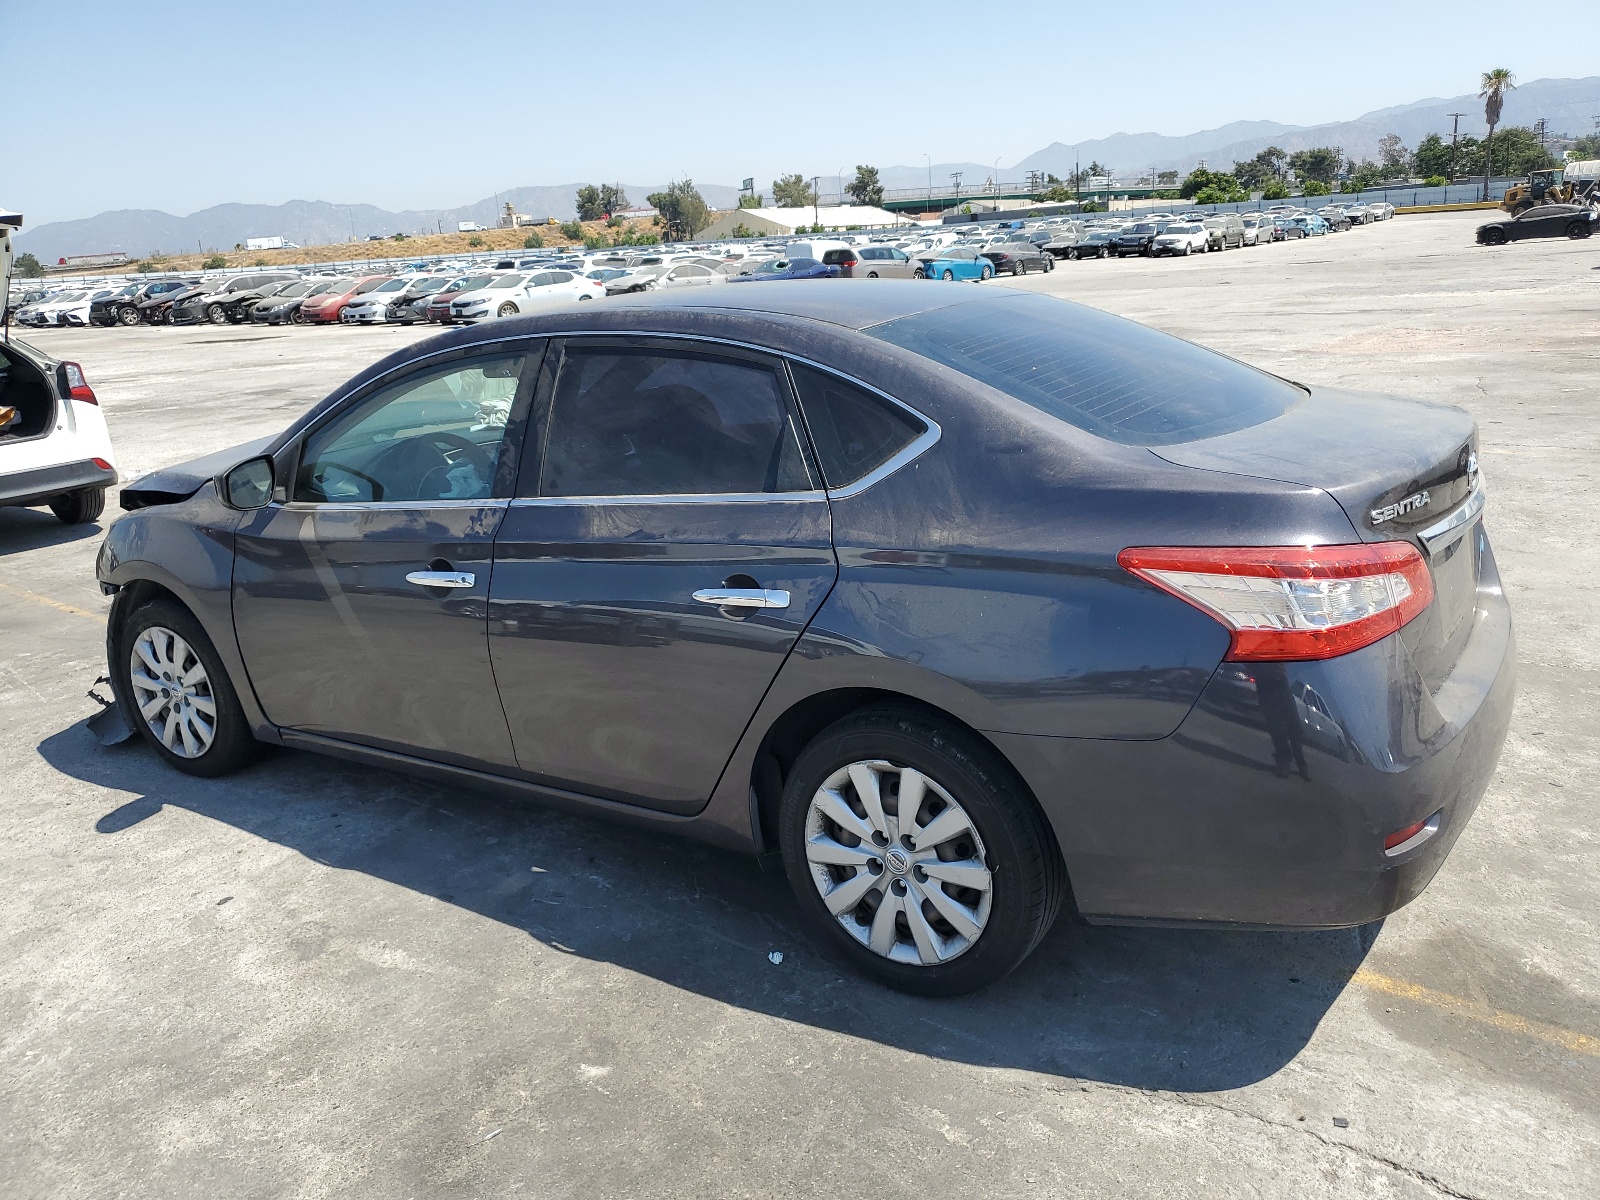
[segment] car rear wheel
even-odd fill
[[[95,521],[102,515],[105,505],[105,488],[89,488],[58,496],[49,501],[49,509],[62,522],[69,525],[83,524]]]
[[[1065,871],[1050,828],[1031,796],[991,746],[942,718],[913,709],[887,706],[858,711],[829,727],[806,748],[790,771],[779,816],[779,837],[786,873],[810,925],[863,973],[891,987],[923,995],[957,995],[981,988],[1010,972],[1029,954],[1052,925],[1067,891]]]
[[[1570,239],[1577,240],[1588,238],[1591,234],[1590,224],[1585,221],[1574,221],[1567,226],[1566,233]]]
[[[190,775],[213,777],[232,772],[258,755],[262,748],[252,735],[226,671],[199,622],[177,602],[160,597],[136,609],[122,624],[113,653],[114,684],[125,719],[168,764]]]
[[[874,271],[875,272],[869,272],[867,276],[869,278],[877,278],[879,277],[878,273]]]

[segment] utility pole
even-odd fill
[[[1548,134],[1548,118],[1542,117],[1534,123],[1534,130],[1539,140],[1541,149],[1546,149],[1546,145]]]
[[[1451,151],[1451,165],[1450,176],[1452,183],[1455,179],[1457,174],[1457,150],[1459,131],[1459,121],[1461,117],[1467,115],[1466,113],[1451,113],[1453,120]]]
[[[820,181],[820,176],[812,178],[812,183],[814,214],[814,226],[820,226],[820,211],[819,207],[820,201],[819,189]]]

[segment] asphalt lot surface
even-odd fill
[[[290,752],[215,783],[173,773],[139,744],[101,750],[88,735],[86,689],[103,668],[103,612],[91,569],[100,531],[62,527],[45,511],[0,510],[0,749],[9,779],[0,928],[0,1192],[7,1196],[942,1196],[1581,1197],[1600,1191],[1600,896],[1593,779],[1600,764],[1599,424],[1600,242],[1472,246],[1478,213],[1407,217],[1344,235],[1181,260],[1068,263],[1015,285],[1066,295],[1202,342],[1294,378],[1454,401],[1481,421],[1489,526],[1518,624],[1522,669],[1517,714],[1494,784],[1429,892],[1377,928],[1314,934],[1095,929],[1063,920],[1023,970],[985,993],[954,1002],[908,999],[851,977],[803,937],[782,878],[725,853]],[[394,329],[141,329],[31,332],[37,345],[82,362],[107,411],[125,477],[271,431],[365,364],[421,333]]]

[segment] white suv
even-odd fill
[[[76,524],[94,521],[103,513],[106,489],[118,480],[111,443],[103,413],[78,364],[56,360],[9,335],[9,329],[0,338],[0,507],[48,506],[63,523]],[[23,223],[20,215],[0,209],[0,298],[7,295],[12,262],[11,233]]]

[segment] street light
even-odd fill
[[[820,225],[819,197],[820,177],[813,177],[812,182],[813,199],[814,205],[814,227]]]

